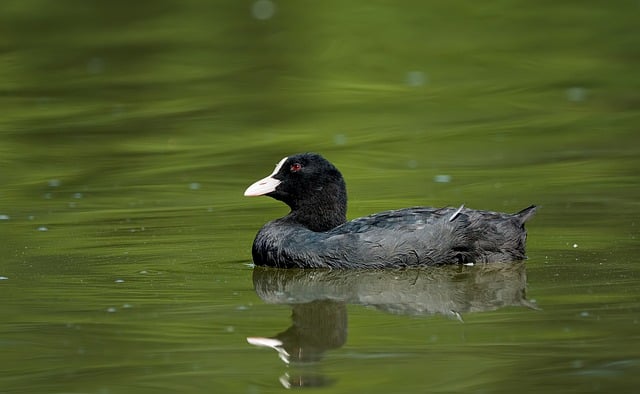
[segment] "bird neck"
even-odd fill
[[[317,198],[310,198],[298,203],[296,206],[291,206],[291,212],[287,215],[288,219],[292,220],[300,224],[313,231],[322,232],[330,230],[346,222],[346,216],[347,204],[346,191],[338,190],[333,190],[328,193],[319,193]]]

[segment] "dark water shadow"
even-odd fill
[[[283,362],[297,366],[283,375],[280,380],[284,387],[314,387],[331,385],[334,381],[308,366],[317,364],[327,351],[343,347],[347,338],[347,304],[368,306],[388,313],[419,316],[424,315],[445,315],[462,321],[463,314],[495,310],[503,307],[514,306],[536,307],[526,299],[526,270],[524,261],[510,264],[494,264],[471,266],[448,266],[414,269],[392,270],[310,270],[280,269],[256,267],[253,272],[253,280],[255,291],[262,300],[270,304],[289,304],[292,309],[292,324],[285,330],[273,336],[246,338],[251,345],[274,348]]]

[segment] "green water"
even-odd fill
[[[3,0],[0,9],[0,289],[0,393],[142,393],[171,392],[270,393],[292,386],[321,387],[321,392],[635,392],[640,382],[640,203],[640,73],[638,1],[527,2],[523,1],[468,2],[300,1],[157,1],[129,2]],[[460,206],[514,212],[533,203],[542,207],[529,225],[528,261],[509,267],[453,267],[422,271],[331,273],[253,271],[249,247],[261,224],[287,212],[283,205],[267,198],[243,199],[244,188],[269,173],[283,156],[302,151],[319,151],[342,169],[349,191],[349,218],[411,205]],[[247,338],[278,338],[287,345],[287,355],[248,343]]]

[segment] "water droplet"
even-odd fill
[[[572,102],[581,102],[585,100],[586,100],[587,93],[586,89],[585,89],[581,87],[571,87],[566,90],[566,94],[567,100],[568,100]]]
[[[411,87],[417,87],[422,86],[426,84],[428,80],[426,74],[420,71],[409,71],[406,75],[405,80],[406,84]]]
[[[336,134],[334,137],[334,143],[337,145],[345,145],[347,142],[347,138],[345,134]]]
[[[123,283],[126,282],[122,279],[117,279],[116,278],[115,283]]]
[[[262,20],[267,20],[273,17],[275,13],[276,9],[275,5],[272,1],[268,0],[257,0],[252,4],[251,11],[252,15],[255,19]]]
[[[576,244],[575,242],[573,245],[573,248],[577,248],[578,246],[577,242]]]
[[[36,229],[39,231],[44,232],[48,231],[48,228],[45,226],[41,226]]]
[[[74,199],[79,199],[83,198],[83,194],[78,192],[76,193],[74,193],[73,196]]]
[[[451,175],[441,174],[440,175],[436,175],[434,178],[434,182],[439,183],[449,183],[451,180]]]
[[[5,214],[0,214],[0,220],[9,220],[10,218],[10,216]]]
[[[109,307],[108,309],[107,307],[107,312],[112,313],[116,312],[117,310],[117,308],[113,307]]]
[[[0,280],[8,280],[9,278],[4,276],[0,276]]]
[[[61,185],[61,181],[58,179],[52,179],[48,181],[48,186],[51,187],[59,187]]]
[[[201,188],[201,184],[197,182],[194,182],[190,184],[189,187],[191,190],[199,190]]]

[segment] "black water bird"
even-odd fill
[[[339,170],[322,156],[314,153],[305,153],[286,157],[279,162],[272,174],[254,183],[246,189],[244,196],[257,196],[266,195],[286,203],[292,209],[287,216],[266,223],[257,234],[251,249],[255,265],[288,268],[375,268],[421,266],[444,264],[470,264],[515,261],[525,259],[526,231],[523,224],[536,213],[536,206],[532,205],[515,214],[450,207],[441,208],[415,207],[382,212],[348,221],[346,220],[347,198],[345,182]]]

